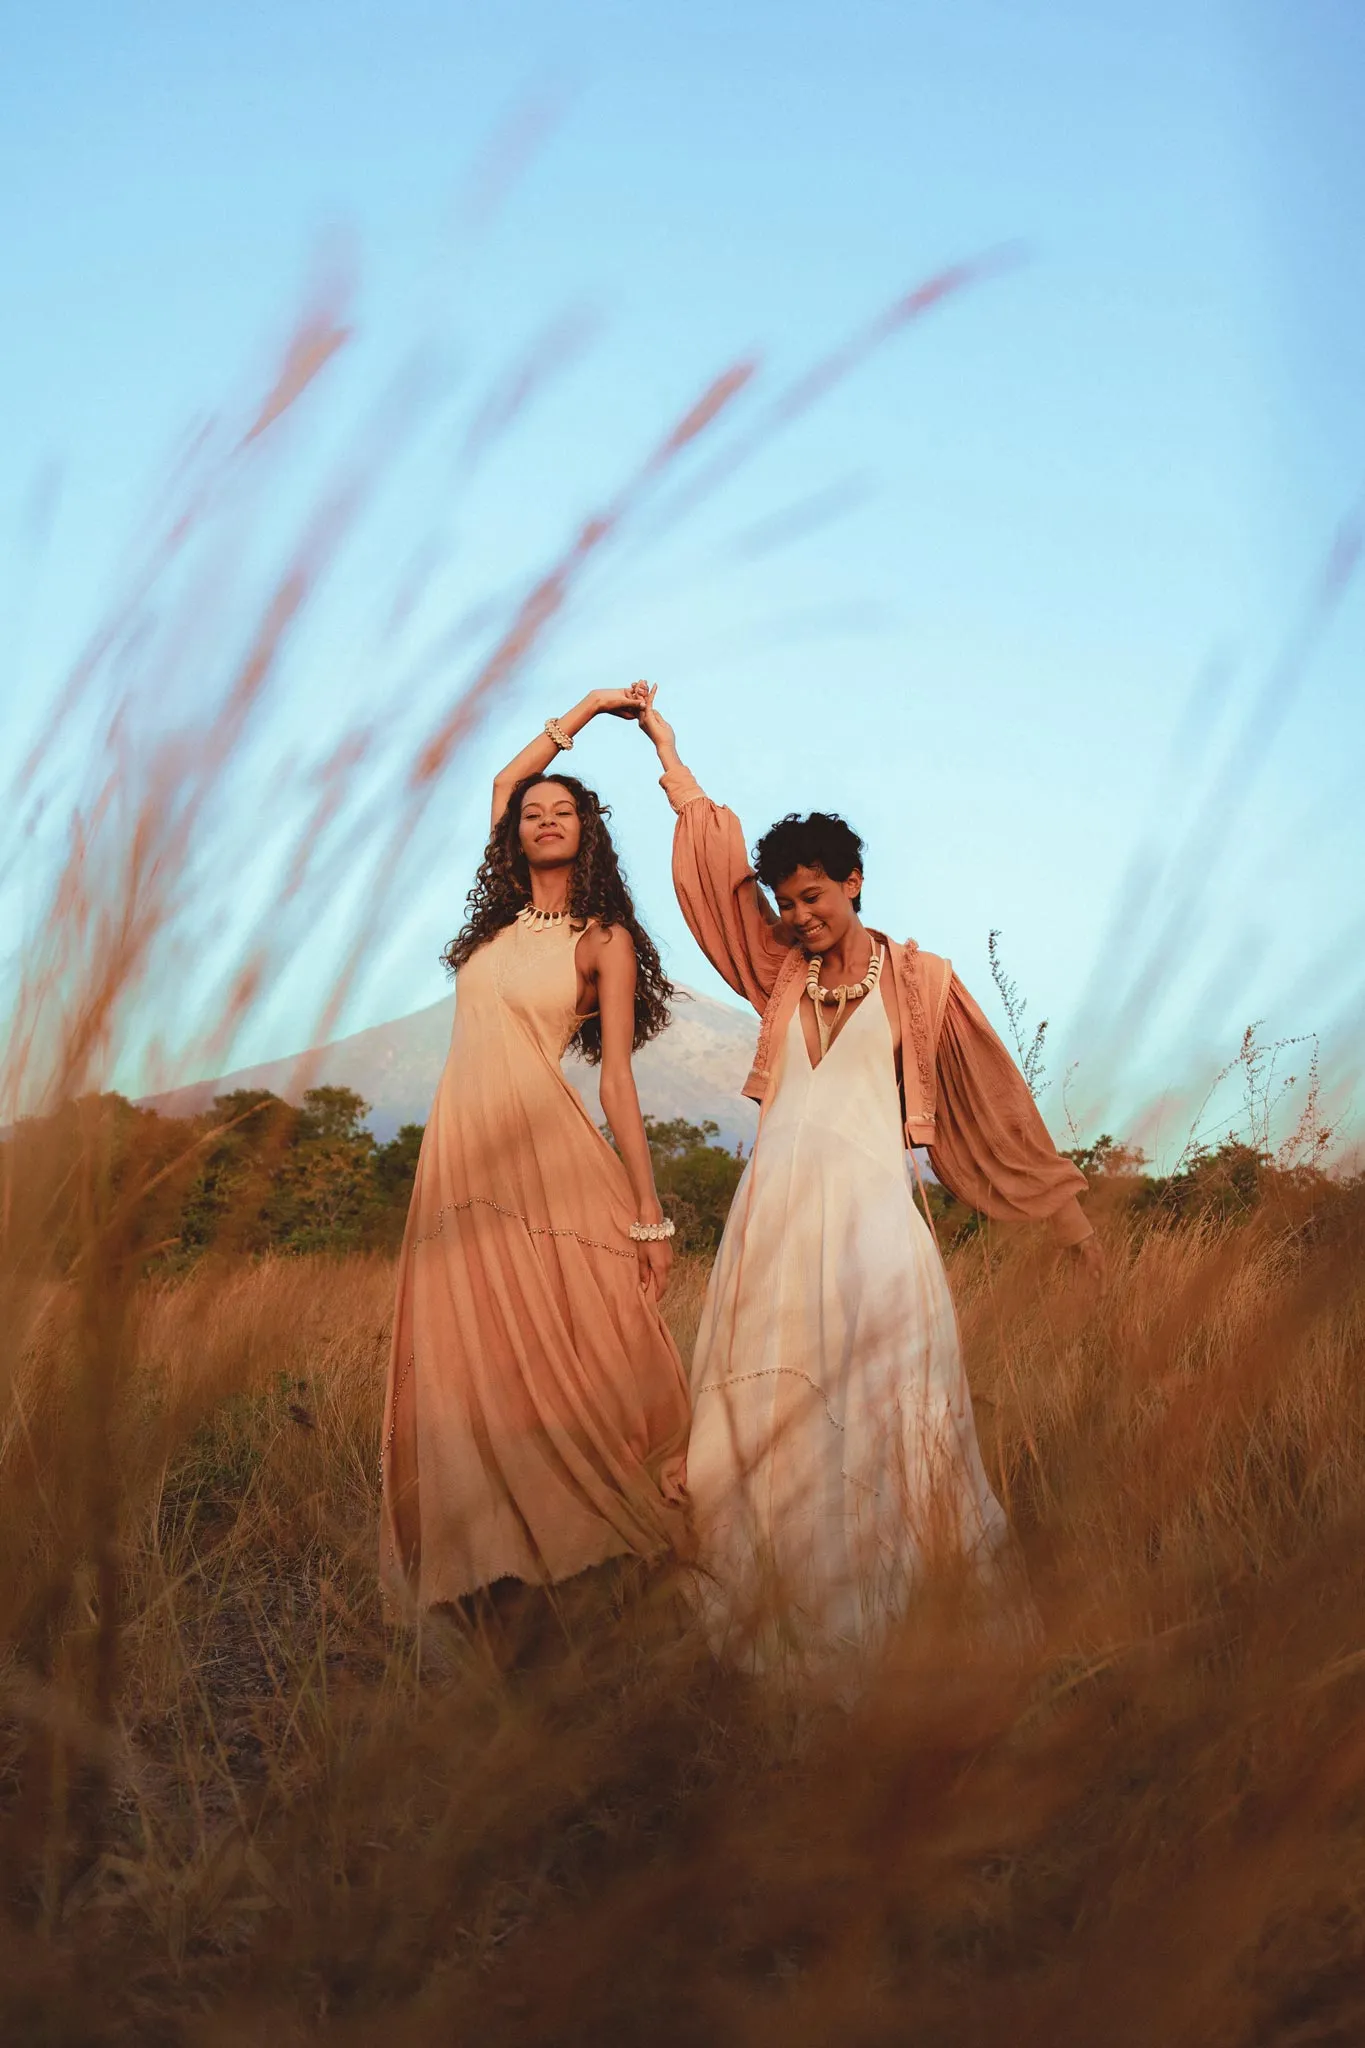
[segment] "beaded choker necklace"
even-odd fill
[[[809,962],[805,991],[814,1005],[822,1059],[827,1050],[849,1003],[860,999],[874,991],[879,982],[884,956],[883,949],[874,947],[867,974],[858,982],[828,989],[821,986],[819,980],[821,956],[812,956]],[[832,1022],[826,1019],[825,1010],[828,1005],[836,1009]]]
[[[533,905],[526,905],[517,915],[517,921],[529,930],[539,932],[558,926],[568,920],[570,913],[567,909],[554,912],[550,912],[539,909]]]

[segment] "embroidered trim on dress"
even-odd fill
[[[706,1392],[719,1390],[724,1387],[765,1377],[789,1376],[801,1380],[819,1394],[831,1425],[841,1433],[846,1433],[846,1426],[835,1417],[823,1388],[808,1375],[790,1367],[764,1369],[736,1375],[727,1375],[724,1379],[711,1382],[697,1391],[696,1402]],[[845,1470],[841,1467],[841,1476],[845,1482],[870,1495],[875,1499],[879,1497],[878,1489]]]
[[[769,1056],[774,1020],[780,1001],[785,995],[788,985],[805,969],[805,958],[802,948],[793,946],[783,961],[762,1017],[753,1063],[753,1072],[766,1083],[769,1077]]]
[[[694,1400],[698,1401],[705,1393],[718,1390],[724,1387],[765,1377],[789,1376],[801,1380],[819,1394],[825,1408],[828,1421],[843,1434],[847,1427],[834,1415],[824,1390],[815,1380],[805,1373],[790,1367],[778,1367],[737,1374],[726,1375],[723,1379],[709,1382],[698,1390]]]
[[[382,1483],[386,1462],[390,1455],[396,1430],[396,1421],[398,1401],[415,1362],[415,1351],[412,1351],[395,1386],[390,1412],[389,1426],[381,1448],[379,1470]]]
[[[570,1228],[535,1225],[519,1213],[497,1203],[490,1198],[472,1196],[463,1200],[442,1206],[438,1212],[436,1229],[413,1239],[413,1249],[444,1234],[444,1218],[449,1214],[479,1206],[485,1206],[508,1219],[520,1223],[529,1235],[542,1235],[554,1238],[571,1237],[588,1248],[601,1249],[613,1256],[633,1261],[638,1257],[633,1246],[625,1249],[597,1240],[593,1240]]]
[[[907,1000],[915,1043],[915,1054],[921,1089],[921,1108],[925,1117],[932,1117],[936,1106],[927,1024],[913,959],[919,949],[916,941],[907,938],[904,945],[900,980]]]

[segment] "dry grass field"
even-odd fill
[[[1111,1281],[1093,1296],[1036,1241],[969,1242],[950,1257],[987,1458],[1020,1540],[1037,1625],[1007,1641],[971,1628],[949,1587],[929,1586],[857,1705],[784,1701],[711,1663],[669,1575],[607,1574],[468,1626],[436,1618],[418,1640],[386,1629],[375,1584],[376,1464],[392,1270],[384,1259],[208,1262],[173,1285],[76,1272],[60,1288],[37,1279],[9,1210],[0,1502],[4,1662],[0,1667],[0,2039],[8,2043],[538,2043],[1143,2044],[1358,2043],[1365,2035],[1365,1209],[1349,1190],[1313,1211],[1264,1207],[1235,1226],[1105,1221]],[[681,1342],[691,1342],[705,1274],[682,1270],[671,1305]]]
[[[281,432],[355,328],[340,284],[305,307],[272,381],[213,410],[159,486],[129,571],[12,767],[0,876],[23,915],[0,1055],[0,2048],[631,2048],[1292,2048],[1365,2042],[1365,1187],[1325,1179],[1313,1054],[1302,1162],[1221,1221],[1096,1199],[1110,1279],[1097,1294],[1035,1238],[969,1237],[948,1256],[986,1459],[1017,1536],[1020,1627],[986,1628],[958,1585],[933,1577],[859,1692],[784,1696],[712,1661],[673,1572],[602,1571],[562,1589],[394,1630],[376,1588],[378,1459],[393,1266],[380,1253],[261,1255],[260,1197],[289,1165],[293,1226],[313,1228],[341,1186],[291,1110],[247,1148],[241,1100],[119,1155],[107,1088],[231,1070],[252,1017],[321,1046],[447,857],[462,751],[614,548],[654,545],[893,337],[998,270],[1009,256],[950,265],[777,385],[738,357],[501,597],[437,576],[429,614],[406,566],[388,596],[357,525],[402,437],[390,414],[324,414],[312,458]],[[544,369],[471,389],[466,445],[483,456],[517,420]],[[314,707],[305,625],[323,604],[311,672],[328,677],[343,643],[364,687]],[[706,1272],[681,1268],[669,1308],[684,1351],[694,1335]],[[1301,639],[1305,648],[1350,581],[1357,554],[1337,549]],[[414,533],[412,562],[444,561],[453,480],[442,471],[436,537]],[[1240,1056],[1252,1101],[1270,1102],[1274,1067],[1249,1030]],[[1209,812],[1171,872],[1208,864]],[[347,609],[374,577],[372,630]],[[1161,905],[1161,930],[1183,929],[1180,895]]]

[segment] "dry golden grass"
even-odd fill
[[[945,1588],[927,1588],[858,1707],[791,1709],[710,1662],[667,1575],[594,1574],[559,1603],[501,1610],[482,1632],[434,1618],[419,1642],[385,1631],[374,1574],[378,1415],[392,1274],[384,1261],[224,1264],[175,1287],[130,1286],[101,1464],[93,1461],[88,1379],[101,1339],[81,1322],[81,1288],[10,1293],[28,1333],[11,1357],[0,1493],[5,1613],[1,2038],[8,2042],[539,2042],[1174,2043],[1357,2042],[1364,2032],[1365,1565],[1361,1565],[1365,1327],[1359,1208],[1344,1195],[1327,1221],[1264,1216],[1237,1229],[1135,1230],[1110,1222],[1111,1286],[1096,1300],[1037,1244],[969,1245],[951,1259],[987,1455],[1019,1536],[1039,1619],[1030,1643],[981,1640]],[[684,1268],[672,1304],[681,1339],[691,1341],[705,1274]],[[83,1498],[94,1479],[117,1579],[112,1626],[98,1516]]]
[[[428,849],[421,835],[482,712],[523,670],[584,576],[646,513],[664,532],[880,343],[989,268],[963,264],[924,283],[725,434],[754,365],[724,370],[546,561],[531,565],[456,675],[445,630],[394,645],[404,702],[427,679],[426,726],[371,785],[369,707],[395,693],[369,665],[359,723],[327,725],[269,797],[286,838],[234,961],[217,957],[265,818],[249,742],[279,686],[280,654],[328,577],[378,469],[351,454],[309,495],[273,583],[251,575],[205,614],[203,566],[236,558],[289,446],[273,430],[344,338],[343,308],[310,311],[268,391],[197,440],[153,522],[146,561],[91,636],[10,790],[7,857],[33,906],[0,1069],[0,1118],[61,1109],[70,1148],[22,1126],[0,1147],[0,2043],[29,2044],[588,2044],[848,2044],[848,2048],[1158,2048],[1359,2042],[1365,2035],[1365,1637],[1362,1202],[1343,1193],[1318,1218],[1261,1213],[1236,1229],[1139,1230],[1107,1218],[1113,1284],[1094,1300],[1037,1244],[967,1245],[951,1261],[987,1454],[1018,1535],[1037,1626],[983,1633],[946,1583],[928,1583],[855,1707],[782,1701],[711,1662],[669,1574],[614,1572],[408,1635],[386,1630],[375,1579],[379,1405],[392,1279],[385,1262],[208,1260],[175,1287],[142,1280],[196,1157],[118,1164],[96,1088],[165,1042],[196,1072],[224,1071],[241,1024],[283,990],[296,946],[354,897],[312,1036],[324,1040]],[[690,1347],[705,1276],[681,1272],[670,1313]]]

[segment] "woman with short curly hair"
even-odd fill
[[[550,765],[596,714],[638,715],[633,692],[597,691],[538,735],[494,781],[491,834],[460,931],[442,956],[456,977],[457,1001],[451,1048],[423,1139],[401,1259],[384,1417],[381,1561],[385,1589],[408,1608],[453,1601],[504,1578],[546,1585],[620,1555],[659,1556],[680,1543],[688,1403],[684,1370],[660,1310],[671,1254],[633,1077],[632,1053],[667,1025],[670,991],[655,946],[639,922],[596,794]],[[559,1064],[571,1045],[600,1067],[600,1097],[616,1149],[596,1129]]]
[[[928,1565],[942,1558],[998,1590],[1008,1532],[981,1460],[948,1282],[931,1230],[915,1206],[914,1150],[925,1147],[940,1182],[984,1215],[1014,1222],[1045,1221],[1093,1272],[1100,1255],[1077,1199],[1086,1183],[1073,1162],[1058,1155],[1022,1075],[947,961],[862,922],[865,844],[845,820],[828,812],[784,816],[759,839],[751,861],[738,817],[709,798],[679,757],[674,733],[646,686],[638,690],[641,730],[655,745],[676,820],[673,869],[681,910],[711,964],[762,1018],[746,1094],[760,1104],[758,1134],[730,1212],[703,1308],[692,1364],[693,1426],[687,1469],[703,1611],[714,1640],[759,1669],[841,1662],[854,1647],[874,1648],[905,1613]]]

